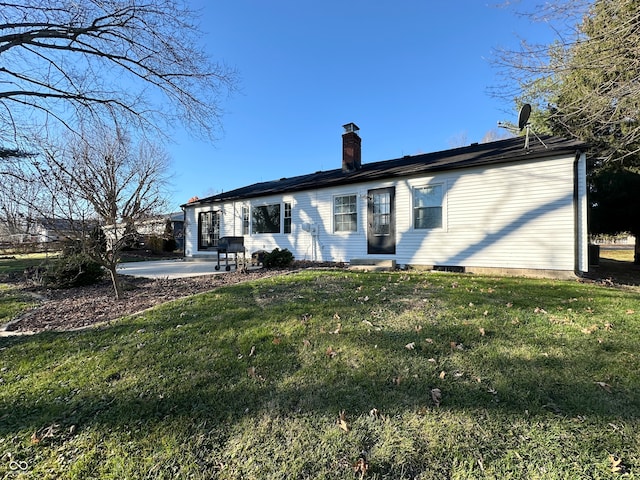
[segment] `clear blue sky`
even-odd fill
[[[212,58],[237,68],[240,75],[240,92],[224,101],[224,131],[216,144],[203,143],[179,132],[169,150],[173,160],[173,209],[195,195],[202,197],[258,182],[341,167],[341,125],[354,121],[360,128],[363,163],[446,149],[464,140],[477,143],[502,120],[517,121],[513,105],[492,97],[488,90],[501,82],[490,62],[494,48],[517,46],[520,36],[530,41],[547,40],[550,34],[543,26],[515,16],[513,9],[495,7],[501,0],[327,0],[191,0],[194,7],[200,9],[204,43]]]

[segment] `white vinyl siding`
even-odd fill
[[[576,251],[586,259],[586,244],[576,246],[576,236],[582,238],[586,233],[583,216],[576,221],[576,208],[584,210],[585,186],[579,186],[577,207],[574,192],[574,156],[565,156],[441,172],[392,180],[347,185],[257,198],[241,202],[214,206],[221,212],[220,236],[241,235],[243,226],[242,205],[256,206],[291,203],[291,234],[268,233],[244,235],[247,252],[287,248],[300,260],[347,262],[356,258],[367,258],[367,195],[369,190],[395,186],[396,255],[377,255],[373,257],[395,259],[398,265],[447,265],[452,266],[573,271],[582,260],[576,257]],[[434,185],[442,185],[442,228],[415,228],[415,190]],[[337,225],[335,199],[340,197],[355,198],[355,231],[341,232]],[[192,224],[197,218],[197,212],[214,208],[213,205],[187,208],[187,256],[199,253],[190,245],[197,237],[197,227]],[[353,229],[353,221],[349,220],[347,224]]]
[[[405,236],[399,253],[410,257],[409,263],[415,264],[559,270],[574,271],[573,158],[563,158],[464,170],[447,174],[446,213],[447,231],[416,231]]]

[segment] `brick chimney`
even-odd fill
[[[343,125],[345,132],[342,136],[343,142],[343,148],[342,171],[346,173],[355,171],[361,169],[361,139],[357,132],[360,128],[353,123],[350,123]]]

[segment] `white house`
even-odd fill
[[[477,272],[503,272],[530,275],[566,277],[588,271],[587,203],[586,194],[586,158],[582,142],[547,136],[526,146],[522,137],[366,164],[361,163],[361,141],[356,124],[344,125],[342,168],[255,184],[185,204],[185,256],[189,258],[216,257],[218,238],[225,236],[243,236],[247,252],[288,248],[297,259],[356,263],[369,260],[392,260],[398,265]]]

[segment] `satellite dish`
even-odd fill
[[[530,123],[528,123],[532,109],[531,105],[525,102],[520,109],[518,116],[518,129],[521,131],[526,129],[524,150],[529,150],[529,133],[531,132],[545,148],[549,148],[547,146],[538,135],[534,132]],[[513,134],[517,134],[515,125],[508,123],[504,123],[499,121],[497,126],[507,129]]]
[[[519,112],[518,119],[518,127],[521,131],[524,129],[528,122],[531,112],[531,105],[527,103],[525,103],[521,108]]]

